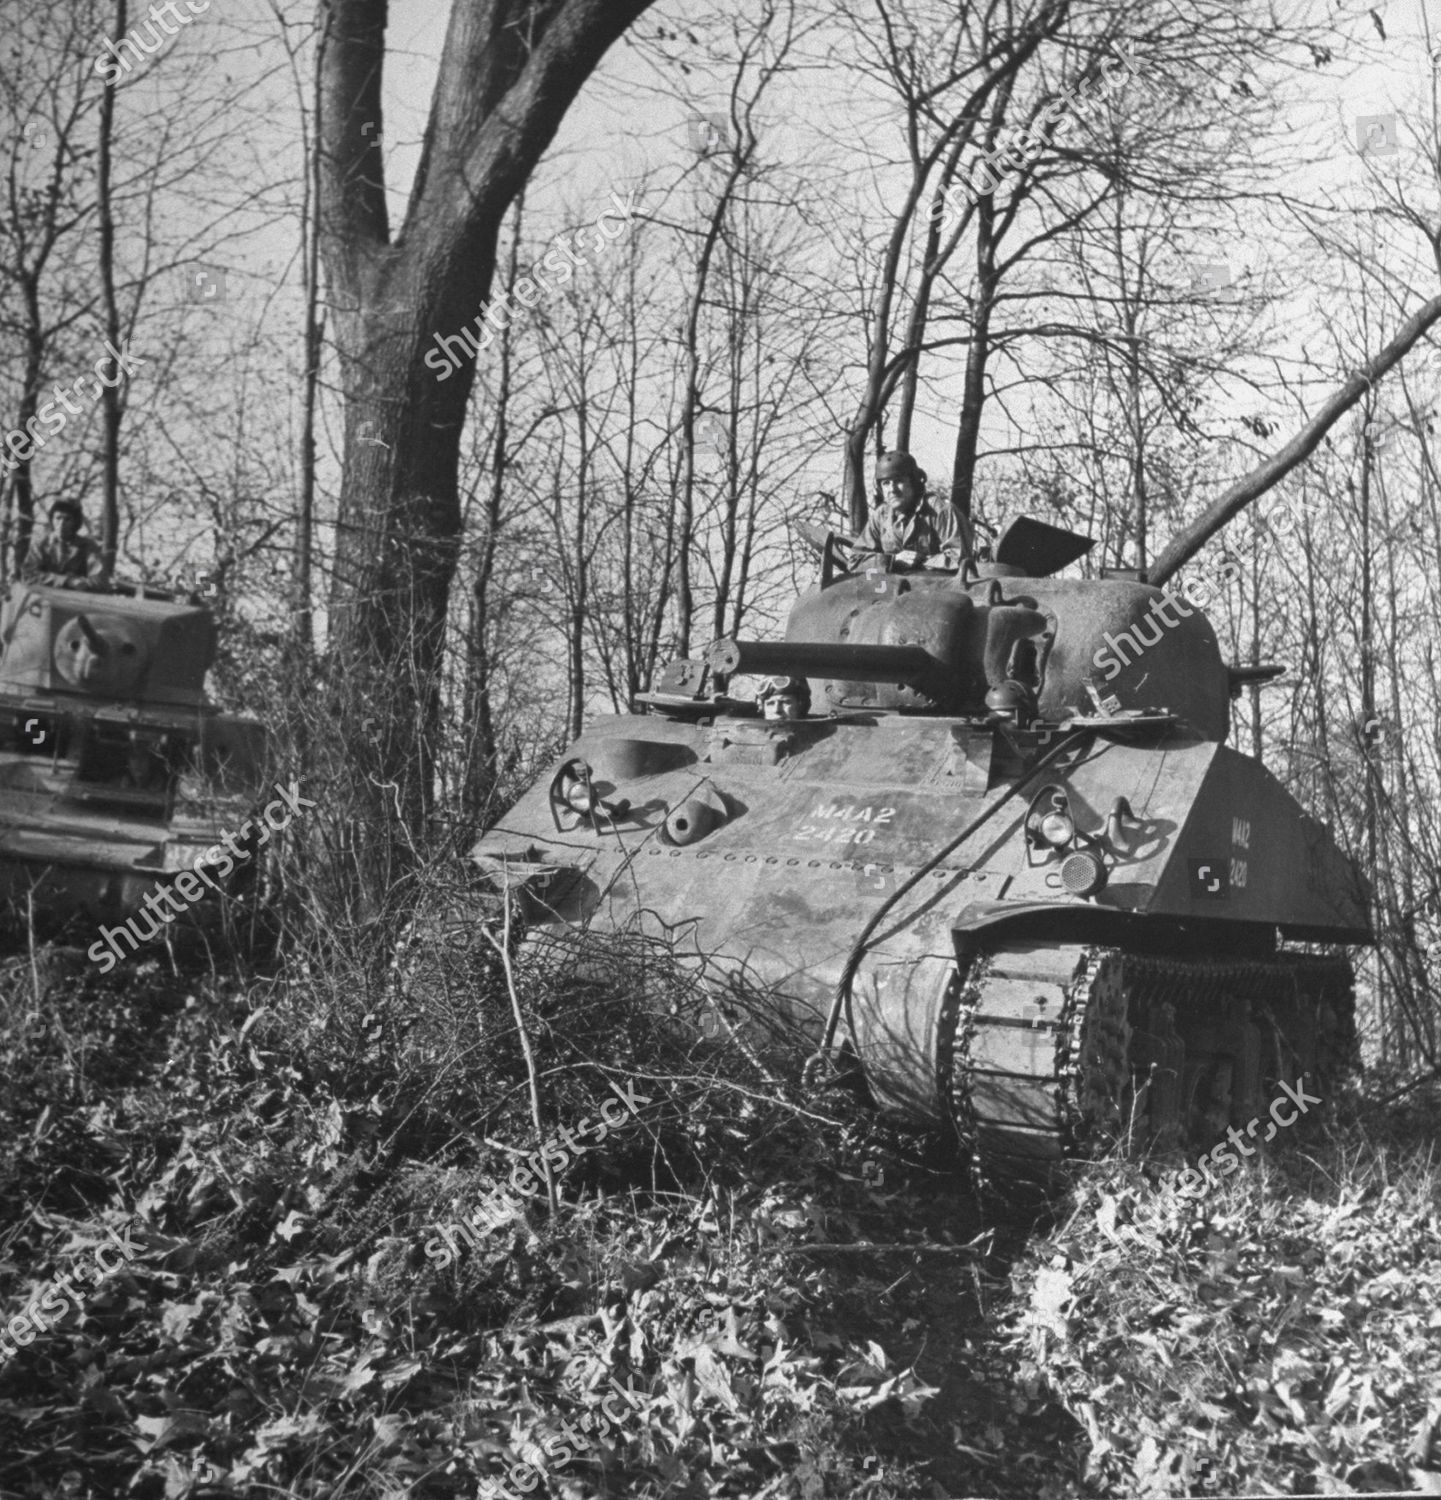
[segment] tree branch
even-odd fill
[[[1311,456],[1329,429],[1366,394],[1373,384],[1399,363],[1427,330],[1441,320],[1441,297],[1435,297],[1421,308],[1403,327],[1398,336],[1365,367],[1349,378],[1308,424],[1288,444],[1222,493],[1194,523],[1181,530],[1163,550],[1146,576],[1146,582],[1159,587],[1200,550],[1205,543],[1242,510]]]

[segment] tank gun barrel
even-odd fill
[[[813,677],[843,681],[914,683],[935,672],[939,663],[919,645],[889,645],[837,642],[759,642],[731,638],[718,641],[708,648],[707,659],[713,674],[728,676],[738,673]]]

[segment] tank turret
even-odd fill
[[[189,868],[227,832],[239,832],[259,789],[264,730],[253,720],[221,713],[205,699],[204,682],[216,650],[215,620],[201,602],[158,590],[14,582],[0,598],[0,898],[58,918],[83,912],[100,921],[120,921],[136,912],[164,874]]]
[[[0,606],[0,694],[68,693],[178,707],[198,707],[203,703],[205,675],[214,658],[216,642],[214,623],[207,609],[150,591],[104,592],[22,583],[13,585]]]
[[[1213,628],[1185,598],[1132,580],[1066,580],[1034,577],[1003,560],[980,571],[881,573],[826,577],[792,607],[784,643],[718,642],[703,664],[721,679],[737,673],[776,672],[808,677],[829,708],[973,715],[993,710],[987,698],[1010,685],[1026,722],[1095,712],[1098,699],[1110,700],[1118,711],[1152,712],[1158,705],[1208,739],[1226,738],[1234,677],[1222,661]],[[1075,536],[1025,518],[1008,529],[997,548],[999,558],[1041,553],[1040,540]],[[1049,556],[1075,554],[1051,540]],[[912,653],[887,665],[882,651]],[[838,653],[829,659],[816,654],[823,648]]]
[[[958,1133],[982,1175],[1023,1175],[1107,1142],[1127,1127],[1165,1146],[1204,1143],[1257,1117],[1282,1080],[1325,1091],[1347,1068],[1355,1050],[1351,968],[1338,946],[1371,941],[1367,886],[1348,859],[1259,762],[1227,745],[1232,696],[1282,669],[1227,666],[1209,621],[1189,600],[1131,577],[1056,578],[1090,540],[1025,518],[1006,529],[992,564],[955,571],[841,566],[828,542],[817,584],[793,604],[782,641],[720,640],[701,657],[671,663],[630,714],[599,719],[474,848],[476,865],[521,905],[535,941],[577,946],[648,939],[710,978],[713,993],[763,990],[776,1015],[815,1038],[818,1060],[844,1061],[883,1109]],[[785,701],[805,710],[768,717],[766,677],[786,678]]]

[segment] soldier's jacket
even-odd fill
[[[83,578],[93,577],[98,573],[100,562],[99,547],[87,537],[77,536],[69,545],[47,536],[29,546],[22,575],[28,580],[42,575]]]
[[[949,531],[942,535],[940,519],[931,503],[923,499],[909,517],[901,517],[887,504],[878,505],[860,536],[856,551],[858,556],[915,551],[917,562],[946,550],[963,550],[963,540],[959,526],[948,510]]]

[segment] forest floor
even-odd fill
[[[1043,1497],[1352,1493],[1399,1487],[1441,1494],[1441,1251],[1433,1145],[1441,1108],[1422,1090],[1388,1111],[1352,1098],[1326,1127],[1297,1128],[1195,1201],[1174,1191],[1174,1164],[1107,1162],[1090,1167],[1048,1215],[988,1221],[952,1168],[852,1108],[807,1100],[776,1084],[795,1059],[695,1037],[679,990],[670,1017],[638,1002],[639,982],[603,987],[521,973],[517,988],[547,1146],[629,1098],[609,1139],[555,1154],[559,1208],[534,1195],[452,1256],[436,1227],[483,1201],[538,1144],[527,1062],[511,996],[494,962],[423,976],[361,971],[338,953],[264,978],[181,977],[155,958],[102,977],[73,949],[9,961],[0,976],[0,1497],[432,1496]],[[125,1247],[83,1288],[104,1241]]]

